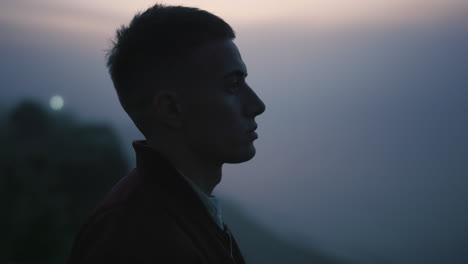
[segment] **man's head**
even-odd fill
[[[142,13],[136,15],[128,27],[120,27],[114,45],[108,56],[108,67],[122,106],[148,140],[166,142],[182,147],[203,159],[219,163],[235,163],[249,160],[256,153],[253,144],[256,134],[252,131],[257,127],[254,118],[265,110],[265,105],[245,82],[247,70],[238,50],[233,41],[235,35],[231,27],[219,17],[199,9],[176,6],[156,5]]]

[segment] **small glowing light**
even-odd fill
[[[51,96],[50,102],[50,106],[52,109],[57,111],[62,109],[64,105],[64,102],[63,97],[59,96],[60,95],[56,95],[52,97]]]

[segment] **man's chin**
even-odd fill
[[[244,151],[241,153],[237,153],[237,154],[230,157],[225,161],[225,163],[232,164],[242,163],[250,160],[255,156],[256,152],[256,150],[254,146],[252,145],[249,149]]]

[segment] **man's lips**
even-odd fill
[[[258,138],[258,134],[254,131],[257,129],[257,125],[254,126],[254,127],[247,131],[247,133],[252,141],[253,140],[254,140]]]
[[[254,130],[256,130],[258,126],[256,124],[255,126],[247,131],[247,133],[251,133],[256,131]]]
[[[258,138],[258,134],[254,131],[249,132],[248,135],[252,138],[250,139],[254,140]]]

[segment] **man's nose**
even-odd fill
[[[263,113],[266,109],[266,107],[264,103],[253,90],[249,87],[249,92],[248,101],[246,105],[246,114],[250,117],[254,117],[259,115]]]

